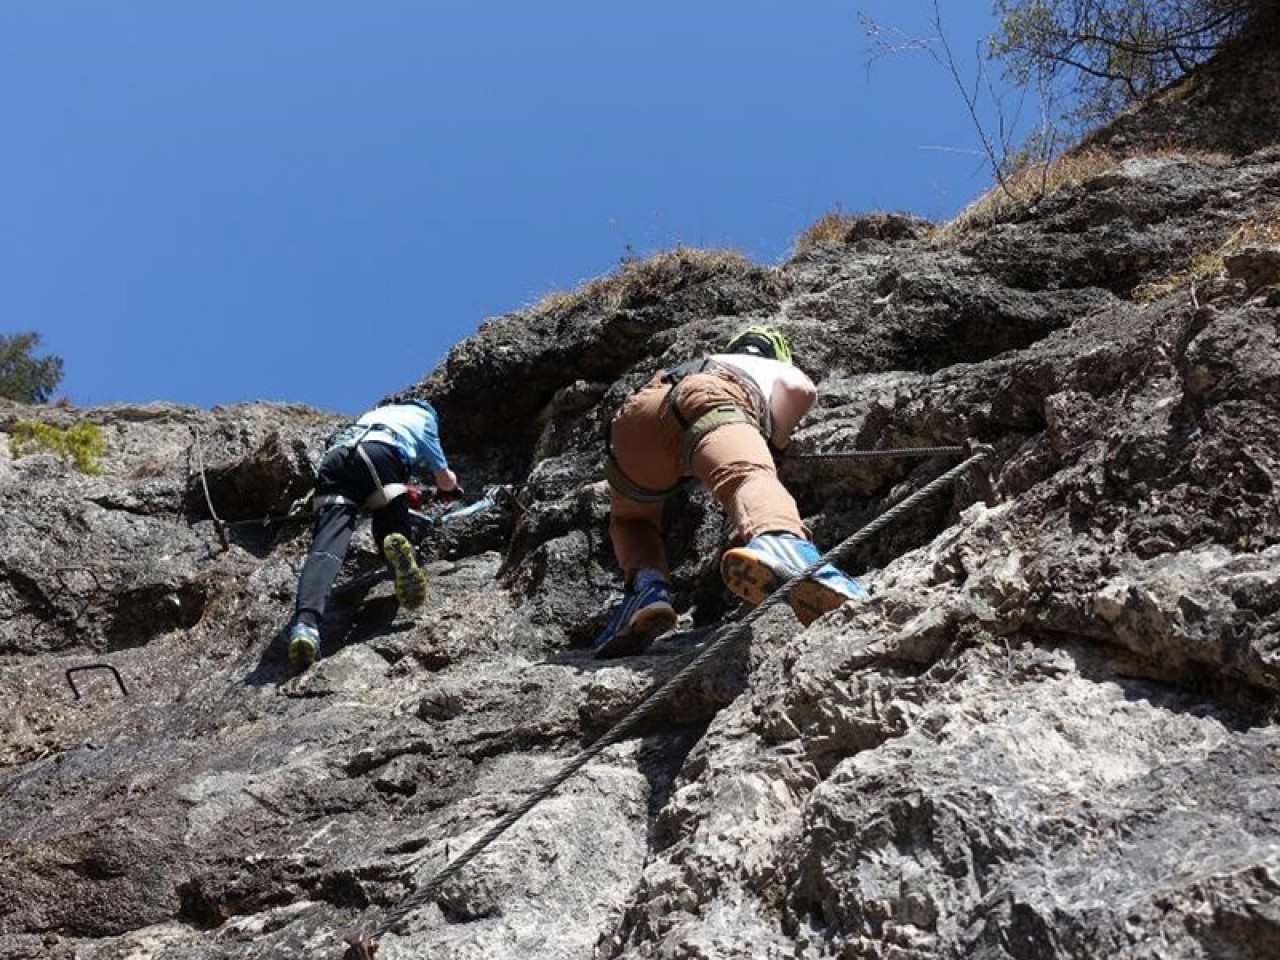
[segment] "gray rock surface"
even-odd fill
[[[426,608],[400,613],[386,583],[338,601],[325,622],[325,658],[299,677],[288,671],[281,640],[308,537],[305,517],[290,514],[337,419],[297,406],[0,407],[0,441],[22,420],[98,423],[108,442],[101,475],[83,475],[52,454],[0,455],[0,959],[215,960],[342,956],[342,935],[395,907],[675,672],[736,607],[715,574],[727,530],[705,493],[681,493],[669,517],[680,629],[639,658],[597,663],[585,648],[620,588],[607,544],[602,429],[619,398],[661,366],[715,345],[747,319],[784,325],[822,392],[795,445],[801,453],[984,442],[992,461],[845,558],[873,593],[803,630],[786,609],[772,610],[629,738],[601,753],[378,942],[378,960],[413,958],[1036,958],[1266,958],[1280,955],[1280,260],[1267,242],[1242,245],[1148,302],[1134,292],[1204,261],[1246,225],[1273,222],[1280,199],[1280,151],[1251,144],[1230,160],[1177,152],[1131,161],[1044,198],[1037,210],[942,247],[918,218],[880,213],[776,269],[687,249],[623,269],[572,296],[490,321],[411,390],[437,399],[446,443],[467,486],[509,482],[519,498],[432,534]],[[940,459],[792,460],[780,467],[822,547],[831,548],[956,462]],[[378,566],[367,531],[360,532],[343,577]]]

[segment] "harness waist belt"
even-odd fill
[[[655,503],[664,500],[678,491],[683,484],[683,480],[672,487],[661,491],[650,490],[635,483],[625,474],[610,451],[606,459],[605,468],[605,477],[612,488],[629,499],[639,503]]]

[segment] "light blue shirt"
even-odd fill
[[[429,404],[420,402],[383,406],[367,412],[358,419],[355,426],[361,430],[356,439],[383,442],[395,448],[415,474],[430,475],[448,467],[447,460],[439,440],[437,414]]]

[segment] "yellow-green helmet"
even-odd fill
[[[783,333],[775,328],[764,326],[748,326],[737,332],[726,345],[726,352],[748,354],[775,359],[787,363],[792,363],[792,353],[788,339]]]

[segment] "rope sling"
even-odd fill
[[[810,566],[797,573],[755,607],[718,627],[711,635],[704,649],[676,674],[642,699],[626,716],[495,823],[486,832],[422,886],[386,912],[380,920],[348,934],[345,939],[355,960],[372,960],[378,938],[391,931],[402,920],[435,897],[442,885],[604,750],[622,740],[670,698],[689,679],[724,650],[768,610],[785,600],[795,585],[828,563],[834,563],[919,503],[931,497],[959,479],[966,471],[993,456],[991,447],[968,445],[956,447],[890,451],[862,451],[858,453],[886,455],[929,455],[942,449],[949,453],[969,453],[967,458],[863,526]],[[846,454],[831,454],[824,458],[850,457]]]

